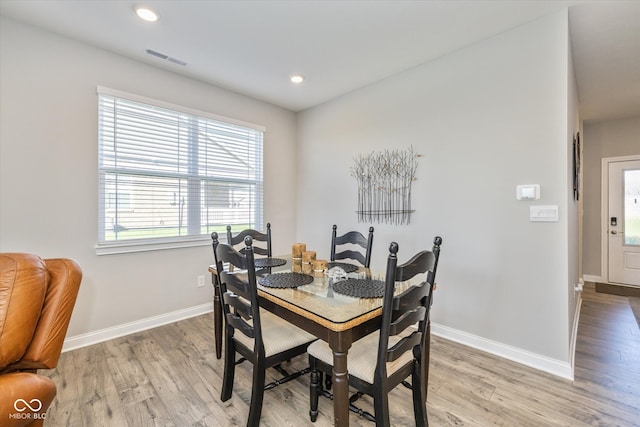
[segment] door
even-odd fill
[[[608,279],[610,283],[617,283],[640,287],[640,160],[613,161],[609,163],[609,179],[608,240]]]

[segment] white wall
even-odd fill
[[[607,277],[601,278],[601,228],[602,224],[601,215],[601,186],[602,174],[601,167],[603,158],[640,155],[640,117],[632,117],[624,119],[585,123],[583,140],[584,156],[584,230],[583,257],[584,273],[605,282],[607,281]]]
[[[567,145],[567,181],[566,188],[571,189],[567,194],[567,225],[568,229],[567,254],[567,287],[566,291],[568,304],[568,337],[570,344],[570,358],[574,353],[574,346],[577,333],[577,321],[579,317],[579,296],[575,288],[582,276],[581,251],[582,226],[581,215],[583,203],[583,194],[579,194],[578,200],[575,200],[574,192],[572,191],[574,178],[573,161],[573,140],[580,131],[580,121],[578,103],[577,86],[573,61],[571,53],[571,43],[568,36],[567,41],[569,53],[568,58],[567,89],[567,133],[566,137]],[[582,188],[579,193],[583,193]]]
[[[299,136],[298,239],[327,257],[331,225],[336,222],[341,230],[356,229],[365,231],[370,224],[358,224],[356,214],[357,186],[349,171],[355,156],[375,150],[413,147],[422,154],[413,191],[414,214],[409,226],[376,225],[372,267],[383,267],[391,240],[400,244],[399,260],[406,260],[420,249],[429,248],[435,234],[444,237],[433,316],[437,331],[535,365],[565,375],[569,359],[569,331],[567,290],[569,273],[567,257],[576,255],[574,249],[569,250],[568,225],[575,226],[569,185],[570,141],[576,119],[568,126],[570,105],[569,55],[567,15],[565,11],[502,34],[299,114]],[[559,205],[559,223],[529,223],[529,205]],[[515,201],[516,184],[540,184],[542,196],[537,202]]]
[[[212,287],[196,288],[197,275],[206,275],[206,283],[210,282],[207,266],[212,262],[211,246],[133,254],[96,256],[98,191],[97,178],[97,105],[96,86],[101,85],[265,126],[265,220],[272,223],[275,252],[287,251],[295,238],[296,211],[295,190],[295,140],[295,115],[289,111],[165,71],[4,18],[0,26],[0,251],[30,252],[45,257],[72,257],[83,267],[84,276],[68,335],[72,337],[211,303]]]

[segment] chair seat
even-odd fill
[[[265,348],[265,357],[279,353],[306,343],[309,343],[317,339],[314,335],[308,333],[266,310],[260,308],[260,317],[263,341]],[[239,331],[234,334],[234,340],[251,349],[254,347],[254,339],[248,337]]]
[[[379,331],[377,331],[355,342],[349,350],[347,360],[347,368],[349,374],[371,384],[374,384],[374,375],[377,362],[377,358],[379,335]],[[318,340],[314,342],[308,347],[307,351],[309,355],[329,365],[333,365],[333,354],[331,349],[326,342]],[[394,361],[387,363],[387,373],[389,377],[398,370],[408,364],[413,363],[414,358],[412,352],[408,351]],[[412,332],[411,328],[407,328],[401,335],[390,337],[389,342],[389,348],[396,344],[404,335]]]

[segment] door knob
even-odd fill
[[[616,230],[612,230],[611,233],[613,235],[617,234],[618,232]]]

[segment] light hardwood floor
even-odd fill
[[[437,337],[432,338],[431,371],[429,383],[428,408],[430,426],[640,426],[640,331],[629,306],[628,298],[597,293],[588,285],[584,293],[576,347],[575,381],[571,382]],[[42,373],[51,377],[58,385],[58,394],[48,413],[46,426],[245,426],[251,387],[250,363],[238,365],[233,397],[224,403],[219,400],[223,361],[215,359],[212,335],[212,315],[204,315],[62,354],[57,370]],[[261,425],[276,427],[310,425],[308,414],[308,393],[309,377],[307,376],[265,392]],[[412,426],[413,418],[410,390],[400,386],[389,395],[393,426]],[[321,397],[317,427],[332,426],[332,403]],[[374,425],[351,413],[351,426],[370,426]],[[364,398],[357,403],[373,413],[370,399]],[[307,363],[303,357],[292,361],[293,367],[300,367]],[[270,371],[266,380],[277,377]]]

